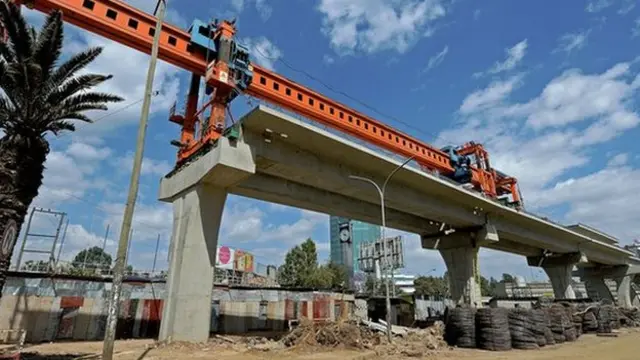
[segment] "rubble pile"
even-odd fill
[[[336,322],[316,322],[306,321],[301,323],[279,341],[287,348],[324,347],[373,350],[379,356],[398,355],[409,357],[420,357],[447,346],[444,340],[444,326],[443,322],[437,322],[431,327],[424,329],[410,328],[392,325],[393,342],[389,343],[386,336],[386,325],[384,321],[374,322],[363,320],[351,320]]]
[[[373,330],[367,327],[361,326],[354,321],[326,322],[319,322],[303,321],[280,341],[287,347],[314,346],[356,348],[361,349],[366,348],[370,348],[380,343],[379,335]]]

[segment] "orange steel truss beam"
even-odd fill
[[[290,80],[254,64],[252,81],[245,93],[278,105],[393,152],[407,157],[414,156],[416,161],[424,168],[443,173],[450,173],[454,171],[447,154],[429,145]],[[145,53],[150,53],[155,29],[155,17],[117,0],[13,0],[48,14],[54,8],[63,12],[65,21],[102,36]],[[160,40],[159,58],[182,69],[187,70],[197,76],[205,76],[208,65],[204,55],[192,46],[190,33],[169,24],[163,24]],[[187,139],[179,153],[179,162],[194,154],[206,142],[216,139],[220,134],[209,130],[200,134],[194,134],[194,123],[197,119],[187,119],[188,115],[178,122],[183,126],[182,140]],[[514,188],[515,181],[498,185],[497,176],[493,170],[473,167],[471,182],[475,188],[490,196],[494,197],[505,190]],[[219,114],[225,108],[211,106]],[[195,113],[193,104],[188,104],[191,114]],[[193,140],[193,135],[199,136]]]

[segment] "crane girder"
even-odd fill
[[[397,154],[413,158],[423,169],[443,175],[460,182],[470,183],[477,190],[490,197],[511,196],[509,203],[518,207],[522,206],[516,179],[496,171],[490,167],[487,153],[481,145],[471,142],[454,149],[439,149],[312,90],[263,67],[251,63],[248,50],[235,41],[235,22],[225,20],[208,24],[196,19],[187,31],[170,24],[162,24],[158,56],[162,60],[193,73],[184,114],[176,114],[174,105],[170,119],[182,127],[181,138],[171,143],[178,147],[177,164],[183,164],[218,138],[226,134],[224,126],[229,103],[240,94],[244,93],[274,104]],[[47,13],[56,10],[62,11],[65,21],[147,54],[151,52],[156,20],[154,16],[133,7],[119,0],[13,0],[28,7]],[[198,109],[198,93],[202,76],[205,80],[209,100]],[[474,156],[476,163],[469,161]]]

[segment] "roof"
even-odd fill
[[[595,240],[603,241],[611,244],[612,243],[614,244],[620,242],[617,238],[613,236],[591,227],[581,223],[565,226],[569,229],[587,236]]]

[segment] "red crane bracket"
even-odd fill
[[[177,164],[182,164],[223,135],[227,105],[239,94],[243,92],[297,113],[405,157],[413,156],[424,169],[451,177],[460,168],[454,168],[453,161],[447,153],[277,74],[259,66],[254,66],[250,63],[248,51],[234,40],[236,30],[234,22],[224,21],[213,24],[205,24],[196,20],[188,32],[169,24],[163,24],[160,39],[159,58],[193,74],[184,115],[176,114],[174,107],[169,120],[182,126],[180,139],[171,142],[179,148]],[[46,13],[55,9],[63,12],[65,21],[147,54],[151,51],[155,27],[156,18],[119,0],[41,0],[21,1],[13,0]],[[458,155],[476,158],[469,168],[469,181],[475,189],[492,198],[507,195],[511,196],[510,204],[522,206],[516,180],[491,168],[488,154],[480,144],[469,143],[457,148]],[[203,75],[212,98],[201,109],[197,110],[199,83]]]

